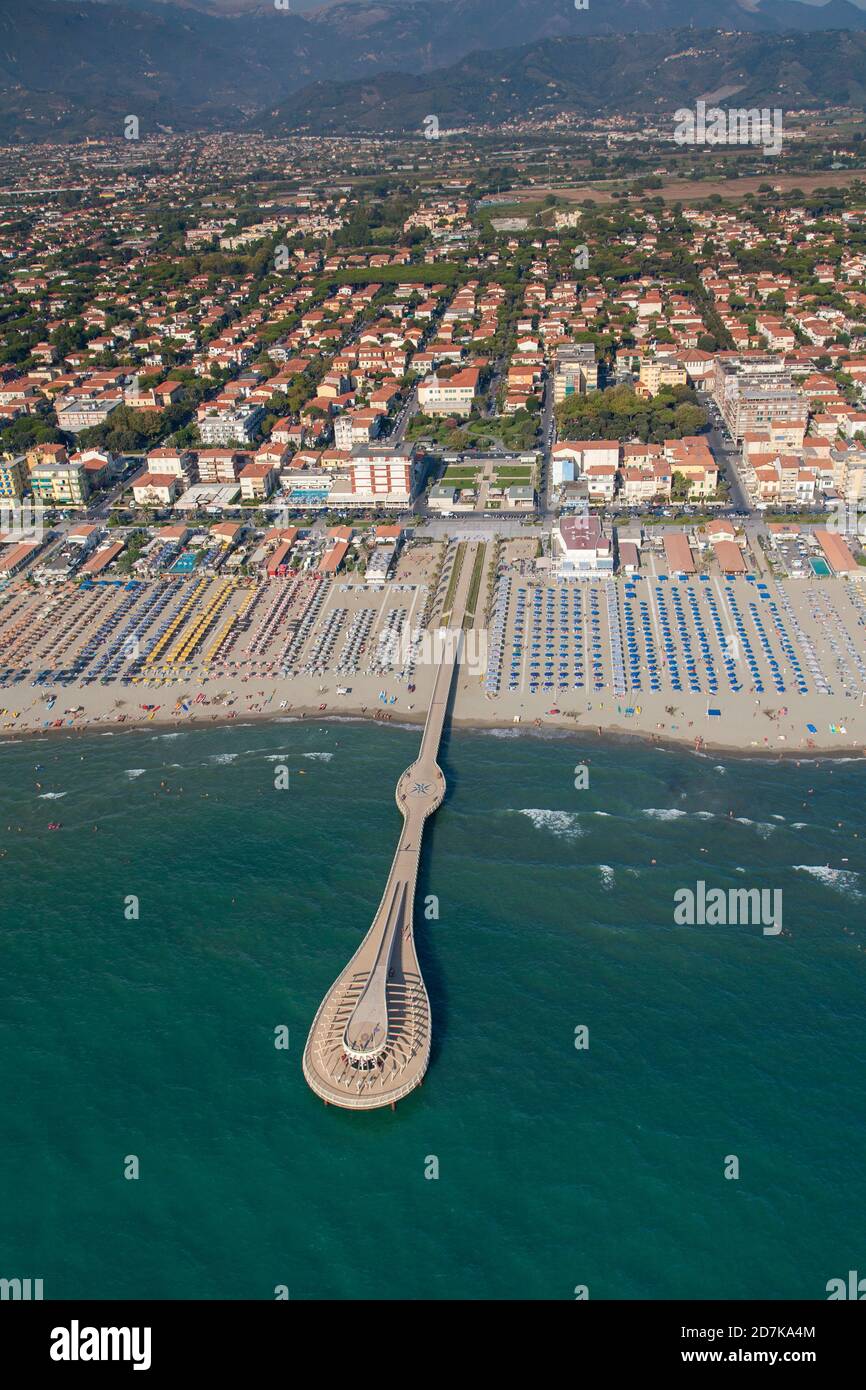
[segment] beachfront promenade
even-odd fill
[[[429,1061],[431,1034],[430,1003],[415,952],[413,912],[424,823],[443,801],[446,785],[437,757],[453,679],[463,643],[462,625],[475,547],[462,569],[447,629],[441,629],[434,647],[438,661],[418,759],[399,777],[395,797],[404,823],[379,909],[363,942],[324,999],[314,1019],[304,1052],[303,1071],[309,1086],[327,1103],[350,1109],[373,1109],[395,1104],[421,1083]]]

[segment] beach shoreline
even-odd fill
[[[666,751],[689,752],[697,756],[716,756],[740,759],[758,759],[766,762],[848,760],[866,757],[866,745],[856,740],[843,746],[816,743],[808,747],[781,747],[757,743],[745,745],[701,737],[698,746],[692,733],[681,735],[596,721],[582,722],[562,715],[531,718],[517,722],[495,717],[457,716],[451,715],[445,729],[446,746],[449,732],[486,732],[583,743],[654,746]],[[407,730],[422,729],[427,711],[385,710],[347,706],[338,711],[302,705],[265,711],[257,710],[197,717],[191,714],[179,717],[170,712],[162,717],[105,721],[99,717],[61,728],[26,727],[0,730],[0,741],[18,743],[124,734],[143,734],[157,729],[160,733],[194,732],[260,724],[323,723],[375,724]]]

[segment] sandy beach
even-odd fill
[[[866,751],[866,606],[857,586],[842,581],[756,584],[743,580],[646,575],[637,580],[558,582],[515,565],[503,567],[469,631],[453,694],[453,726],[624,737],[717,752],[770,756],[857,755]],[[136,589],[10,586],[0,597],[0,736],[15,738],[123,729],[203,727],[258,719],[347,718],[414,725],[423,721],[437,659],[437,625],[448,591],[448,569],[427,583],[417,574],[373,587],[306,576],[262,584],[228,584],[218,578],[144,584]]]

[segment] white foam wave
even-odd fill
[[[828,865],[794,865],[794,869],[808,874],[826,886],[852,899],[859,899],[863,896],[857,886],[859,874],[849,870],[835,869]]]
[[[758,835],[762,838],[766,839],[777,827],[767,822],[756,822],[747,817],[735,817],[736,821],[741,824],[754,827]]]
[[[577,814],[565,811],[540,808],[521,808],[518,813],[528,818],[536,829],[549,832],[558,838],[571,839],[579,838],[584,832],[580,826]]]

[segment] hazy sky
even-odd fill
[[[159,3],[181,6],[191,4],[200,9],[216,13],[234,10],[238,11],[267,5],[270,0],[158,0]],[[322,7],[334,0],[291,0],[290,7],[293,12],[300,13]],[[799,0],[799,2],[815,6],[823,4],[827,0]],[[866,9],[866,0],[849,0],[861,9]],[[402,0],[403,3],[421,3],[421,0]],[[365,0],[348,0],[349,3],[365,3]],[[124,3],[124,0],[115,0],[116,3]],[[391,2],[401,3],[401,0],[391,0]],[[374,3],[374,0],[366,0],[366,3]]]
[[[330,0],[291,0],[291,9],[296,12],[321,7]],[[256,3],[264,3],[264,0],[216,0],[214,8],[231,8],[234,3],[239,8],[246,6],[252,7]],[[800,0],[800,2],[815,6],[823,4],[827,0]],[[866,0],[850,0],[860,8],[866,8]],[[163,3],[169,3],[182,4],[185,0],[162,0]],[[202,8],[207,4],[207,0],[192,0],[192,3],[200,3]],[[355,0],[355,3],[363,3],[363,0]],[[191,0],[186,0],[187,4]],[[407,4],[411,0],[406,0]]]
[[[267,0],[211,0],[212,8],[231,8],[236,4],[238,8],[247,7],[252,7],[256,4],[264,4]],[[330,0],[291,0],[291,10],[300,11],[321,7]],[[208,7],[208,0],[161,0],[161,3],[176,4],[180,5],[189,3],[198,4],[203,8]],[[827,0],[800,0],[800,2],[812,5],[822,5]],[[851,2],[861,8],[866,8],[866,0],[851,0]],[[365,0],[354,0],[355,3],[363,3]],[[405,1],[410,4],[411,0]]]

